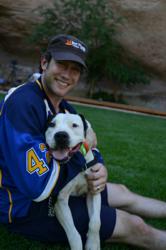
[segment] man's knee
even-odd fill
[[[129,207],[133,204],[134,200],[132,192],[124,185],[122,184],[113,184],[108,183],[107,185],[108,193],[108,201],[110,205],[111,206],[122,209],[126,209],[124,208]]]
[[[152,236],[152,231],[150,226],[146,224],[142,218],[138,216],[134,215],[130,215],[132,216],[130,220],[131,231],[133,229],[132,233],[134,231],[136,232],[134,233],[141,237],[148,237]]]
[[[148,249],[152,249],[154,243],[154,239],[155,235],[154,230],[152,227],[145,223],[143,219],[141,217],[133,215],[131,219],[131,230],[130,235],[128,239],[128,242]],[[137,245],[136,243],[137,241]]]
[[[121,193],[127,193],[131,191],[127,188],[128,187],[123,184],[107,183],[108,187],[108,189],[110,189],[116,192]]]
[[[143,219],[138,216],[129,214],[129,213],[119,210],[117,210],[117,219],[115,228],[111,241],[116,241],[129,243],[133,244],[138,241],[141,241],[141,245],[144,246],[148,245],[149,243],[149,238],[153,236],[153,233],[151,227],[146,224]]]
[[[131,191],[127,188],[128,187],[123,184],[117,184],[117,186],[119,190],[119,192],[121,192],[123,194],[129,194]]]

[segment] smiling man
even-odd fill
[[[75,109],[64,99],[65,95],[76,86],[83,71],[88,70],[85,61],[87,54],[87,47],[81,40],[69,35],[59,35],[52,38],[44,54],[41,58],[40,70],[41,76],[35,81],[30,81],[10,91],[0,105],[0,139],[1,137],[0,149],[0,222],[7,226],[9,231],[21,234],[29,238],[42,241],[55,243],[60,242],[67,243],[66,235],[56,218],[53,208],[54,203],[53,200],[68,181],[79,173],[85,167],[85,160],[81,152],[76,152],[68,162],[62,165],[52,159],[45,142],[45,132],[49,117],[58,113],[76,113]],[[159,218],[166,218],[166,203],[164,202],[140,196],[129,191],[126,187],[117,184],[107,183],[107,171],[104,165],[102,157],[98,151],[94,148],[93,152],[96,158],[97,162],[91,169],[92,171],[87,177],[88,186],[91,193],[101,192],[102,201],[101,212],[101,224],[100,237],[102,241],[113,242],[122,242],[146,248],[159,250],[166,249],[166,232],[153,228],[145,223],[138,215]],[[87,210],[85,197],[71,197],[69,203],[72,213],[75,225],[81,236],[85,243],[89,219]]]

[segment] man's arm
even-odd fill
[[[5,103],[0,119],[0,130],[2,145],[1,150],[4,158],[3,165],[3,170],[10,180],[11,186],[15,188],[26,197],[31,200],[40,201],[47,198],[55,187],[59,176],[60,166],[54,161],[50,161],[48,150],[45,144],[44,129],[46,120],[45,107],[41,100],[35,99],[36,97],[32,99],[28,96],[22,94],[13,93],[9,99]],[[4,185],[8,186],[7,179],[3,178]]]

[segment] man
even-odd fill
[[[0,222],[5,224],[10,231],[21,234],[29,238],[49,242],[67,242],[66,236],[62,228],[53,213],[53,200],[57,195],[60,189],[81,170],[85,163],[83,155],[79,152],[74,155],[69,162],[62,166],[50,158],[45,142],[44,134],[48,117],[59,112],[66,112],[75,113],[76,111],[63,99],[77,84],[81,74],[87,67],[85,63],[87,52],[87,47],[83,42],[74,37],[67,35],[57,35],[50,42],[45,53],[41,59],[41,78],[33,82],[29,82],[11,91],[5,98],[1,105],[0,118],[0,164],[1,168],[0,173]],[[141,218],[134,214],[151,217],[166,217],[166,203],[164,202],[140,196],[129,191],[125,186],[116,184],[106,183],[107,179],[107,172],[100,154],[96,151],[93,151],[99,162],[92,167],[91,173],[87,177],[89,188],[92,193],[101,192],[102,199],[101,218],[101,227],[100,234],[101,240],[109,242],[122,242],[150,249],[166,249],[166,232],[153,228],[145,223]],[[88,218],[85,197],[71,197],[69,202],[76,227],[85,241],[88,225]]]

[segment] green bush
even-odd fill
[[[52,8],[40,7],[40,13],[43,19],[41,23],[35,27],[30,40],[41,45],[46,44],[49,37],[59,33],[70,33],[70,34],[78,37],[87,43],[89,47],[88,66],[89,70],[87,80],[89,84],[89,90],[88,92],[90,96],[92,95],[97,82],[104,78],[110,81],[120,84],[130,85],[138,83],[142,83],[145,84],[149,82],[149,78],[141,66],[139,62],[134,59],[134,56],[130,55],[126,56],[126,53],[122,47],[117,42],[114,38],[114,35],[117,34],[116,27],[116,23],[122,22],[122,18],[116,17],[113,12],[108,0],[65,0],[61,1],[54,0]]]
[[[115,102],[123,104],[127,104],[128,103],[124,100],[122,95],[119,95],[117,99],[116,97],[116,100],[114,95],[107,92],[101,91],[99,91],[92,94],[92,96],[93,99],[98,99],[96,100],[102,101]]]

